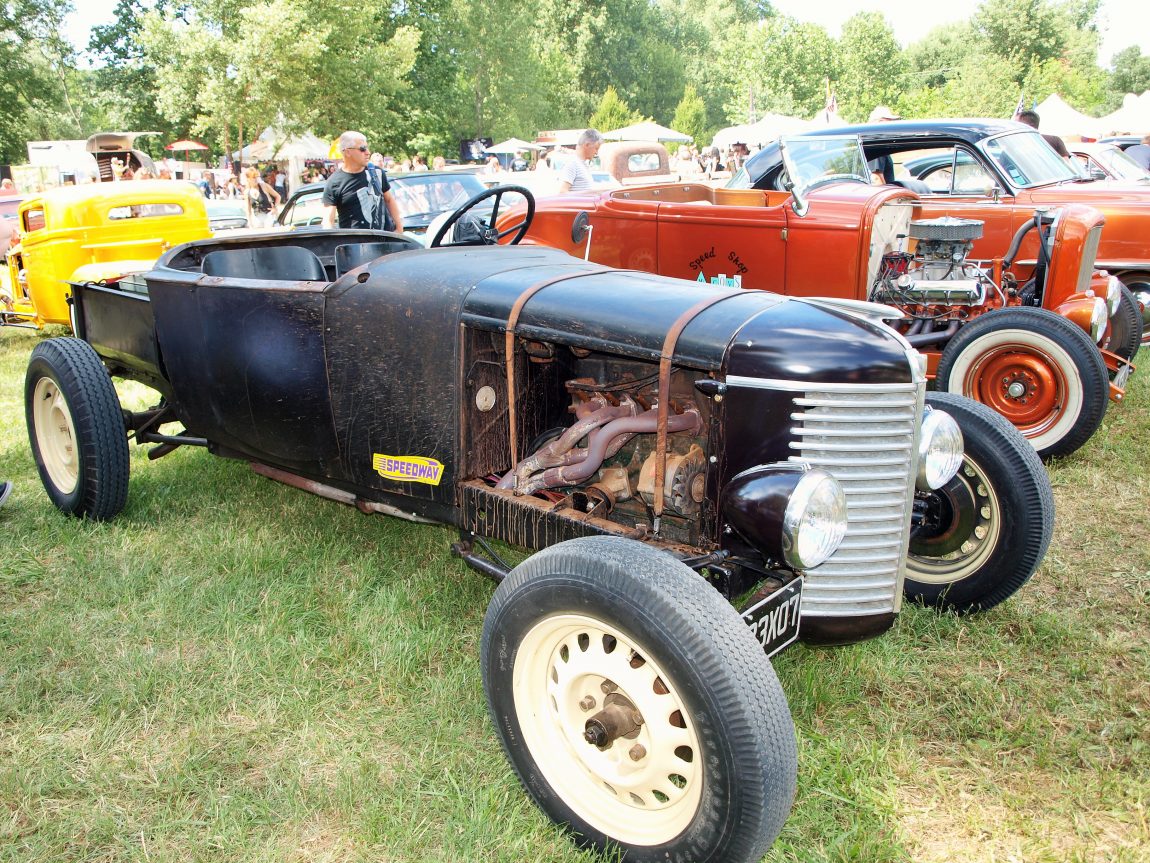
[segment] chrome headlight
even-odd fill
[[[1116,276],[1109,276],[1108,281],[1106,298],[1107,318],[1111,317],[1117,312],[1121,298],[1121,282]]]
[[[915,485],[922,491],[940,488],[954,476],[961,466],[964,450],[962,433],[956,421],[946,412],[928,407],[925,409],[920,431],[918,472]]]
[[[1107,309],[1107,303],[1103,299],[1095,297],[1094,302],[1094,306],[1091,314],[1090,331],[1091,338],[1097,343],[1101,340],[1108,322],[1109,316]]]
[[[826,561],[837,549],[847,530],[847,503],[842,487],[831,474],[801,462],[781,462],[748,469],[732,478],[723,492],[721,510],[727,525],[767,558],[795,569],[811,569]]]
[[[788,563],[798,569],[808,569],[816,567],[827,560],[837,549],[846,533],[847,525],[847,507],[845,494],[839,482],[829,473],[816,469],[805,473],[799,481],[786,507],[783,522],[783,554]]]

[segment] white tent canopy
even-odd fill
[[[545,149],[545,147],[513,137],[490,147],[485,148],[485,152],[491,154],[504,154],[513,155],[518,152],[529,150],[538,150]]]
[[[692,136],[681,133],[669,128],[650,121],[646,121],[603,133],[604,140],[629,141],[647,141],[688,143],[693,140]]]
[[[811,128],[814,123],[803,119],[780,114],[769,113],[755,123],[733,126],[720,130],[712,140],[712,144],[722,152],[736,143],[746,144],[750,149],[760,148],[782,136],[801,133]]]
[[[1150,133],[1150,91],[1146,91],[1139,96],[1129,93],[1124,96],[1122,107],[1111,113],[1095,121],[1099,135],[1120,134],[1129,134],[1142,135]]]
[[[1100,121],[1078,111],[1065,102],[1058,94],[1051,94],[1034,108],[1040,119],[1041,131],[1046,134],[1069,137],[1079,136],[1084,137],[1095,137]]]

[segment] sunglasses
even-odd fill
[[[361,152],[365,153],[369,152],[369,148],[365,146],[356,146],[352,147],[344,148],[344,150],[357,150]]]

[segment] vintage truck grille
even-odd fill
[[[808,572],[803,599],[803,615],[826,617],[868,615],[898,611],[901,597],[917,456],[917,419],[924,396],[924,385],[908,384],[873,387],[843,387],[805,392],[795,398],[793,460],[801,460],[832,473],[844,487],[848,503],[848,529],[842,545],[826,563]]]

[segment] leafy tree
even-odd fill
[[[865,120],[876,104],[895,104],[901,89],[906,63],[902,50],[885,18],[878,12],[859,12],[845,22],[839,42],[839,74],[836,88],[839,112],[846,119],[855,122]]]
[[[236,127],[245,139],[272,125],[288,134],[310,129],[331,137],[346,128],[359,128],[378,146],[395,146],[401,139],[397,94],[408,86],[404,77],[413,65],[419,33],[410,28],[399,27],[389,40],[378,39],[378,21],[347,0],[255,0],[244,5],[207,0],[194,0],[182,15],[146,13],[140,37],[147,61],[157,69],[157,105],[167,119],[199,131]]]
[[[693,86],[688,85],[681,100],[676,108],[671,126],[676,130],[692,136],[693,140],[698,143],[710,137],[707,122],[707,113],[705,104]]]
[[[908,46],[904,53],[907,66],[904,76],[904,91],[911,91],[923,88],[940,88],[957,73],[961,65],[980,50],[976,31],[969,21],[948,23],[932,29],[923,39]]]
[[[0,6],[0,161],[23,163],[27,158],[26,144],[30,140],[80,137],[82,128],[80,108],[70,92],[75,83],[73,50],[62,36],[64,17],[72,10],[69,0],[6,0]]]
[[[602,96],[596,109],[588,121],[589,127],[604,131],[608,131],[640,122],[646,119],[643,115],[630,109],[620,97],[614,88],[609,86]]]
[[[759,22],[739,39],[730,39],[716,59],[718,70],[731,82],[729,99],[724,105],[725,120],[730,123],[750,122],[752,102],[755,113],[772,112],[809,117],[824,107],[826,98],[826,80],[837,80],[834,42],[824,28],[778,15]]]
[[[973,16],[973,25],[983,41],[985,51],[996,59],[997,63],[1010,65],[1013,82],[1021,87],[1029,70],[1045,61],[1059,58],[1063,54],[1065,31],[1058,10],[1046,0],[985,0]]]
[[[1110,89],[1116,92],[1121,100],[1121,96],[1127,93],[1141,94],[1150,89],[1150,57],[1143,56],[1138,46],[1133,45],[1115,54],[1112,59],[1113,72],[1110,81]]]

